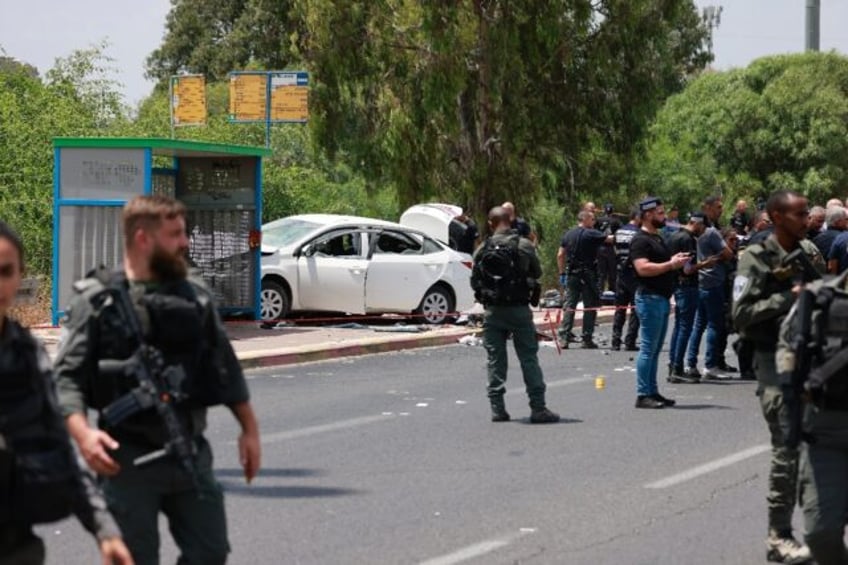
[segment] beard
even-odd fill
[[[651,218],[651,223],[653,227],[659,229],[665,226],[667,222],[663,219]]]
[[[175,253],[170,253],[156,243],[150,261],[150,268],[155,277],[159,280],[163,282],[183,280],[187,277],[188,271],[188,264],[186,258],[186,249],[180,249]]]

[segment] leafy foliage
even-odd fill
[[[748,68],[702,75],[683,92],[669,99],[657,118],[647,142],[647,158],[639,173],[640,185],[687,206],[693,206],[710,188],[722,192],[727,199],[764,197],[776,188],[792,188],[804,192],[815,202],[822,203],[832,196],[845,197],[848,187],[848,58],[832,53],[808,53],[767,57],[753,62]]]

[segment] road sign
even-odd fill
[[[230,98],[229,103],[229,120],[235,122],[265,122],[267,118],[267,93],[268,73],[262,72],[260,73],[231,73],[229,87]]]
[[[270,122],[306,122],[308,118],[308,72],[276,72],[270,74],[270,89],[271,93],[270,116]]]
[[[182,75],[171,77],[171,108],[172,122],[174,126],[202,125],[206,124],[207,114],[205,79],[204,75]]]

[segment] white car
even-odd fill
[[[261,316],[264,321],[283,318],[293,311],[325,311],[358,314],[385,313],[417,313],[424,322],[436,324],[448,321],[452,313],[464,311],[473,305],[473,293],[470,287],[471,256],[455,251],[421,232],[392,222],[359,217],[323,214],[308,214],[288,217],[265,224],[262,229],[261,288]]]

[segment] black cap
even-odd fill
[[[693,211],[688,214],[688,220],[686,220],[690,222],[694,221],[697,222],[706,223],[706,216],[704,212],[700,211]]]
[[[654,209],[663,204],[662,200],[658,197],[649,197],[639,202],[639,210],[643,213]]]

